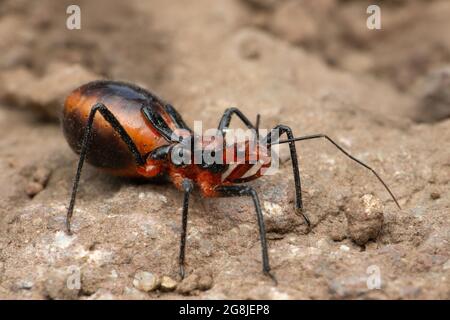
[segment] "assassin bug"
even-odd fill
[[[185,272],[184,268],[189,198],[195,184],[199,189],[204,197],[227,197],[248,196],[252,198],[256,213],[262,251],[262,260],[263,272],[276,281],[270,271],[269,260],[263,215],[257,193],[251,186],[238,184],[256,179],[262,175],[261,169],[247,161],[231,167],[227,164],[184,164],[174,160],[171,152],[187,137],[176,134],[181,128],[189,136],[194,135],[174,107],[144,89],[131,84],[106,80],[87,83],[71,93],[65,101],[62,123],[64,134],[71,148],[80,155],[66,218],[67,233],[71,234],[71,222],[80,176],[85,159],[94,166],[114,175],[132,177],[142,177],[150,179],[167,176],[177,188],[184,192],[179,258],[180,276],[184,278]],[[278,125],[265,137],[258,137],[259,115],[255,126],[238,108],[230,108],[225,110],[217,128],[225,138],[233,114],[237,116],[247,127],[255,132],[259,142],[263,142],[268,146],[285,143],[289,144],[295,188],[295,209],[303,218],[309,227],[311,222],[303,212],[300,175],[295,141],[323,138],[330,142],[348,157],[371,171],[385,187],[396,204],[400,207],[395,197],[381,178],[374,170],[348,153],[328,136],[321,134],[305,136],[296,138],[288,126]],[[267,166],[270,161],[260,148],[255,148],[258,157],[267,159],[262,165]],[[285,140],[272,140],[274,131],[287,136]],[[247,160],[249,156],[248,143],[245,143]],[[103,117],[94,117],[98,113]]]

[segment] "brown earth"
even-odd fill
[[[302,299],[377,298],[386,299],[450,299],[450,99],[449,90],[450,36],[450,1],[379,1],[382,12],[382,30],[367,30],[365,1],[323,0],[137,1],[34,1],[0,0],[0,226],[0,298],[127,299],[230,298]],[[225,107],[238,106],[252,119],[260,112],[264,129],[282,123],[292,127],[296,135],[325,133],[333,137],[355,156],[372,165],[384,177],[398,198],[403,210],[399,210],[372,174],[353,163],[324,141],[299,142],[301,172],[303,177],[305,210],[314,225],[310,233],[293,209],[293,180],[287,160],[276,174],[251,183],[260,194],[268,230],[271,264],[279,286],[262,274],[256,220],[250,199],[203,199],[196,193],[191,202],[187,254],[187,279],[179,284],[177,263],[182,195],[173,186],[138,183],[107,176],[87,165],[84,171],[74,217],[74,236],[64,234],[64,218],[77,159],[68,146],[56,121],[65,95],[78,85],[96,77],[137,82],[174,104],[188,123],[203,119],[205,128],[216,126]],[[68,30],[65,26],[67,5],[74,3],[81,5],[82,30]],[[379,273],[381,289],[370,288],[374,270]],[[363,199],[374,201],[377,212],[364,211]],[[80,288],[67,285],[80,275]]]

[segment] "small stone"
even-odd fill
[[[34,285],[33,281],[26,280],[22,280],[17,283],[17,287],[20,289],[28,290],[32,289]]]
[[[367,194],[357,199],[351,199],[347,205],[345,212],[347,220],[347,229],[349,237],[356,243],[359,245],[363,245],[372,239],[376,239],[381,230],[384,221],[383,208],[380,200],[372,195]]]
[[[440,198],[441,197],[440,193],[436,192],[431,192],[430,197],[431,199],[436,200]]]
[[[345,245],[341,245],[340,248],[341,251],[346,252],[350,251],[350,248],[349,247]]]
[[[140,271],[135,274],[135,276],[133,282],[134,287],[142,291],[149,292],[155,290],[159,287],[160,281],[158,277],[152,273],[148,272]]]
[[[161,280],[161,284],[160,287],[162,291],[166,291],[166,292],[175,290],[177,286],[177,282],[171,278],[167,276],[163,276]]]
[[[197,274],[192,274],[187,277],[183,279],[183,280],[177,287],[177,292],[181,294],[187,295],[192,293],[194,290],[198,289],[199,277]]]

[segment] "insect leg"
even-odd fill
[[[346,151],[331,138],[324,134],[314,134],[296,138],[292,138],[290,137],[286,140],[281,140],[276,143],[280,143],[278,144],[284,143],[288,143],[290,144],[296,141],[308,140],[320,138],[324,138],[325,139],[334,145],[334,146],[348,157],[359,164],[372,172],[385,188],[388,192],[400,210],[401,208],[396,198],[385,182],[381,178],[376,171],[361,161],[351,155]]]
[[[259,230],[262,253],[263,272],[271,278],[277,284],[276,278],[270,273],[270,268],[268,252],[264,220],[258,196],[255,190],[249,186],[243,185],[233,185],[231,186],[220,186],[216,189],[219,195],[220,196],[225,197],[248,196],[252,197],[253,202],[255,207]]]
[[[295,190],[295,208],[298,213],[302,215],[308,227],[310,227],[310,221],[308,217],[303,213],[303,207],[301,189],[301,180],[299,170],[298,158],[296,149],[295,142],[290,142],[289,144],[291,160],[294,178]],[[274,133],[278,130],[278,138],[283,134],[287,135],[288,139],[292,139],[294,137],[291,128],[287,126],[283,125],[278,125],[271,130],[271,132],[262,141],[268,145],[272,144],[272,138]]]
[[[130,151],[133,155],[137,164],[142,166],[145,162],[142,156],[134,143],[126,131],[113,114],[108,110],[106,106],[101,103],[97,103],[92,108],[89,115],[87,124],[84,133],[81,145],[80,155],[76,173],[73,183],[71,197],[66,218],[66,223],[67,233],[71,234],[70,225],[76,198],[77,191],[82,169],[86,156],[92,135],[92,128],[95,115],[98,111],[119,135],[128,147]]]
[[[225,137],[227,129],[228,129],[230,124],[232,115],[236,114],[239,118],[247,127],[247,128],[252,129],[256,131],[256,128],[244,114],[237,108],[232,107],[234,108],[228,108],[225,110],[223,115],[219,123],[218,130],[220,130],[223,136]]]
[[[181,278],[183,279],[185,275],[185,270],[184,266],[185,260],[185,250],[187,231],[188,208],[189,204],[189,198],[190,194],[193,189],[193,185],[191,181],[187,179],[185,179],[182,184],[184,191],[184,196],[182,212],[182,228],[180,240],[179,264],[179,270]]]

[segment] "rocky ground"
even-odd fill
[[[450,19],[450,1],[378,1],[382,9],[382,31],[368,30],[365,25],[367,4],[363,1],[320,0],[146,1],[77,1],[82,11],[82,29],[69,31],[65,28],[67,1],[22,1],[0,0],[0,298],[27,299],[176,299],[193,297],[203,299],[347,299],[450,299],[450,90]],[[74,217],[74,236],[64,234],[64,218],[77,159],[65,141],[57,122],[62,102],[67,93],[80,84],[99,77],[137,82],[174,104],[188,123],[202,119],[205,127],[215,127],[225,107],[238,106],[252,119],[261,113],[261,127],[268,128],[280,123],[291,126],[296,134],[325,133],[333,137],[356,157],[372,165],[387,181],[403,208],[399,210],[372,174],[350,161],[324,141],[299,142],[301,172],[303,176],[305,209],[313,224],[310,232],[293,210],[293,181],[288,160],[283,163],[278,174],[252,182],[262,201],[268,232],[272,269],[279,282],[278,286],[262,274],[256,219],[249,199],[204,199],[196,194],[192,199],[187,248],[187,278],[180,283],[177,265],[182,195],[170,185],[140,183],[107,176],[86,165]]]

